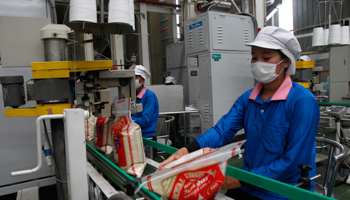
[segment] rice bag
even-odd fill
[[[108,154],[112,153],[113,149],[113,138],[111,132],[111,128],[113,124],[113,119],[108,117],[98,117],[96,121],[96,126],[95,135],[95,139],[94,137],[95,144],[98,150],[104,153]]]
[[[94,139],[95,131],[95,116],[90,113],[90,117],[84,121],[85,127],[85,138],[88,140],[92,140]]]
[[[168,199],[181,200],[194,200],[205,199],[209,200],[214,199],[215,195],[220,189],[224,182],[227,163],[227,160],[241,153],[241,147],[245,141],[239,141],[241,142],[232,143],[217,149],[212,149],[208,148],[199,150],[186,155],[179,159],[165,166],[154,173],[142,178],[142,183],[140,187],[143,186],[151,191],[155,192]]]
[[[116,162],[118,166],[129,174],[133,175],[139,178],[142,174],[146,166],[144,149],[141,130],[140,126],[131,119],[130,112],[128,111],[130,108],[130,98],[116,102],[116,106],[117,111],[116,120],[112,127],[112,131],[114,146],[114,162]]]

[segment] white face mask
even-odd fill
[[[276,74],[276,68],[284,59],[282,60],[276,64],[269,63],[263,62],[259,62],[251,63],[251,70],[256,80],[262,83],[269,83],[276,79],[282,72],[284,69],[283,67],[279,74]]]
[[[135,84],[136,90],[140,88],[142,84],[139,83],[139,79],[135,79]]]

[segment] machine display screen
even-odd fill
[[[337,113],[341,111],[343,111],[341,110],[345,108],[344,107],[338,106],[333,106],[335,107],[330,107],[329,113],[330,112],[332,112]]]

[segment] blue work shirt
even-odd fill
[[[201,148],[208,147],[219,147],[227,143],[240,129],[244,128],[247,141],[244,154],[244,164],[242,169],[273,179],[292,185],[297,185],[299,176],[301,178],[301,171],[298,167],[299,164],[308,164],[313,168],[309,173],[309,178],[316,176],[316,166],[315,162],[316,154],[316,146],[315,139],[317,131],[320,114],[318,105],[312,93],[302,86],[291,81],[289,74],[286,77],[282,84],[273,97],[268,99],[264,102],[260,95],[262,84],[260,83],[253,89],[246,92],[241,96],[236,101],[229,112],[220,119],[216,125],[204,133],[196,139]],[[288,199],[279,195],[257,187],[250,185],[239,188],[250,194],[262,199]],[[314,188],[314,183],[312,183],[312,191]]]
[[[158,100],[156,96],[153,92],[146,88],[143,88],[139,94],[137,95],[136,102],[138,103],[142,103],[143,107],[143,111],[140,113],[136,113],[131,116],[134,121],[141,127],[142,135],[144,137],[156,136],[156,127],[159,115],[159,109]]]

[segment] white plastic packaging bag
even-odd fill
[[[117,111],[116,119],[113,125],[111,130],[113,138],[114,156],[114,162],[116,162],[118,166],[129,174],[136,176],[137,178],[141,177],[146,165],[144,149],[141,129],[139,125],[134,122],[131,118],[130,113],[130,98],[124,99],[117,102],[116,103],[115,107]]]
[[[154,173],[142,178],[142,183],[140,187],[143,186],[151,191],[155,192],[168,199],[185,200],[214,199],[215,195],[220,189],[224,182],[227,163],[227,160],[241,153],[241,147],[245,141],[239,141],[241,142],[232,143],[217,149],[212,149],[208,148],[199,150],[186,155],[179,159],[165,166]]]
[[[88,140],[92,140],[94,139],[95,131],[95,116],[90,113],[90,117],[84,121],[85,127],[85,138]]]
[[[108,154],[112,153],[113,149],[113,137],[111,133],[111,129],[113,124],[113,119],[108,117],[98,117],[96,121],[95,135],[94,142],[95,140],[95,144],[98,150],[104,153]]]

